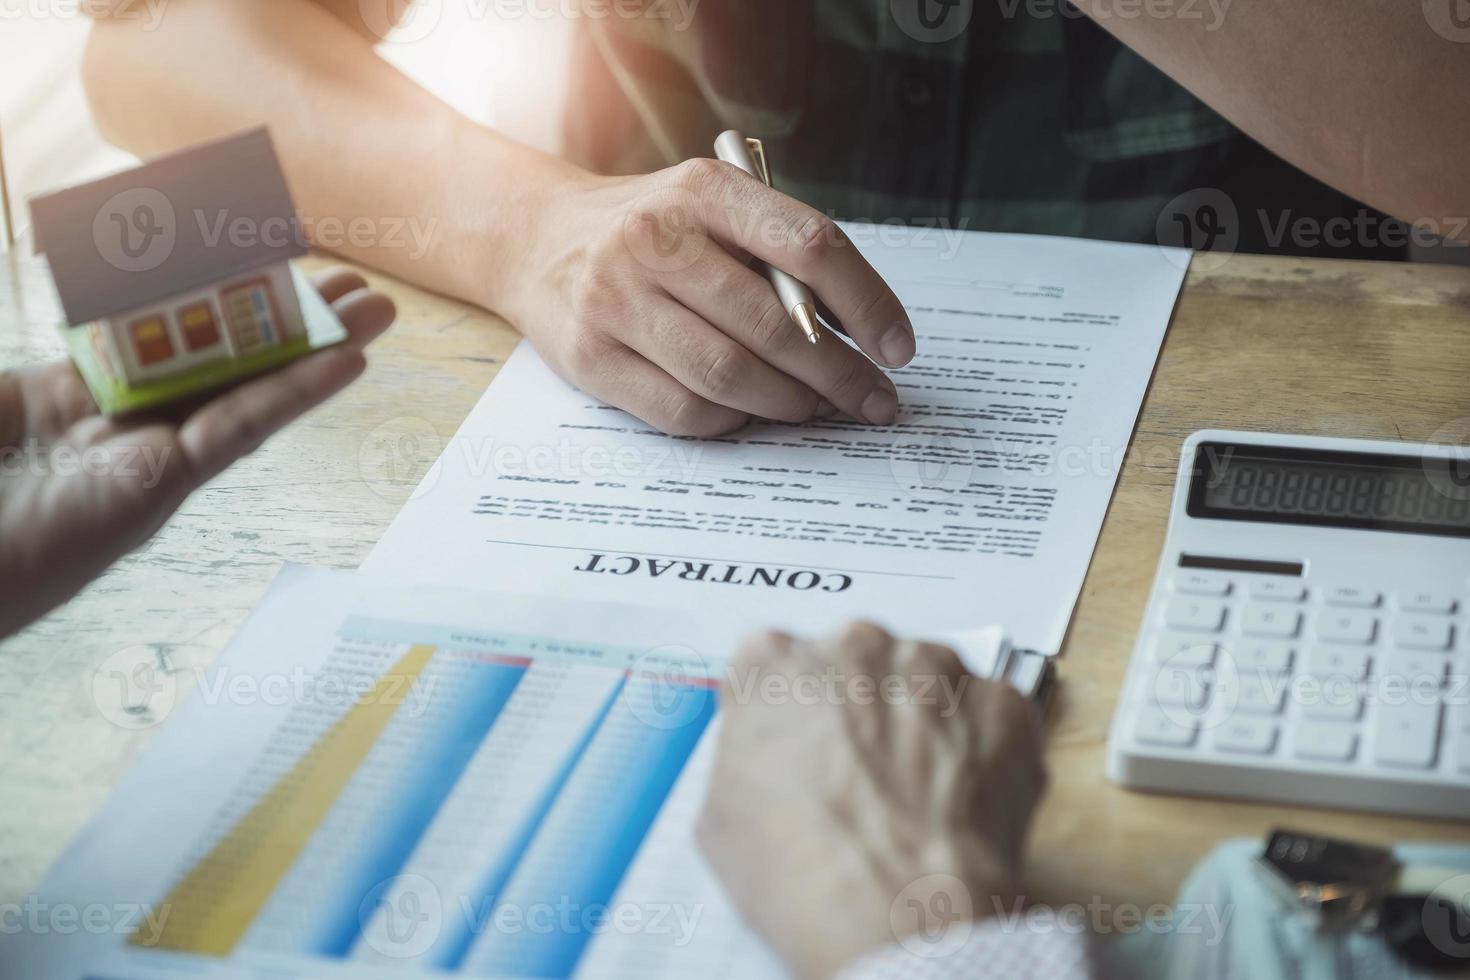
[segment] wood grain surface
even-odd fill
[[[1108,783],[1103,769],[1107,729],[1163,541],[1179,445],[1192,430],[1212,426],[1419,441],[1470,415],[1470,269],[1233,256],[1217,268],[1190,272],[1071,628],[1050,723],[1052,787],[1033,836],[1030,869],[1034,897],[1054,901],[1150,904],[1169,900],[1192,865],[1219,841],[1283,824],[1373,840],[1437,840],[1470,843],[1470,825],[1132,794]],[[98,668],[141,647],[158,649],[187,678],[218,654],[284,561],[352,569],[359,564],[515,345],[514,330],[494,316],[368,273],[399,304],[400,322],[373,350],[366,378],[197,493],[149,547],[124,559],[69,604],[0,646],[0,903],[23,901],[72,836],[85,824],[157,728],[118,726],[101,707],[91,679]],[[60,356],[54,299],[43,266],[24,249],[0,256],[0,366]]]

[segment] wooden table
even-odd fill
[[[1033,838],[1032,883],[1036,897],[1054,901],[1148,904],[1169,900],[1187,871],[1218,841],[1288,824],[1377,841],[1436,840],[1470,843],[1470,825],[1133,794],[1109,784],[1103,771],[1107,730],[1164,536],[1180,442],[1195,428],[1216,426],[1420,441],[1470,412],[1470,269],[1236,257],[1215,270],[1191,272],[1069,635],[1049,741],[1053,785]],[[360,383],[195,495],[150,547],[123,560],[73,602],[0,646],[0,903],[22,901],[153,734],[116,727],[100,713],[91,695],[91,675],[102,663],[141,644],[161,647],[180,668],[206,664],[220,651],[284,560],[352,569],[360,563],[517,341],[512,329],[489,314],[374,276],[399,303],[400,323],[373,349],[373,367]],[[0,254],[0,366],[59,356],[49,282],[36,259]]]

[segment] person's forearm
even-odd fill
[[[539,195],[568,165],[521,146],[465,119],[377,56],[367,38],[311,0],[179,0],[150,32],[129,18],[95,23],[85,62],[86,87],[99,125],[108,140],[147,157],[258,124],[269,124],[312,243],[430,288],[494,308],[500,291],[515,276],[509,260],[522,243]]]
[[[501,313],[522,332],[552,369],[584,392],[675,436],[725,435],[756,417],[794,423],[839,413],[868,424],[889,425],[898,410],[897,388],[879,366],[901,367],[915,352],[912,324],[899,298],[830,218],[727,164],[698,158],[648,174],[599,176],[516,144],[459,116],[377,57],[371,43],[387,26],[366,21],[411,9],[412,0],[171,0],[154,31],[124,15],[131,0],[92,0],[112,10],[97,26],[86,60],[87,87],[105,134],[144,156],[268,122],[314,243]],[[826,303],[853,343],[793,344],[787,313],[766,280],[740,260],[745,254],[799,277]],[[351,230],[376,218],[384,238],[366,243]]]
[[[1346,4],[1338,0],[1200,0],[1137,4],[1110,0],[1072,0],[1099,23],[1258,141],[1305,171],[1364,202],[1406,220],[1438,223],[1441,234],[1467,237],[1461,217],[1470,215],[1470,126],[1465,126],[1463,92],[1470,87],[1470,43],[1451,42],[1431,25],[1429,6],[1416,0],[1371,0]]]

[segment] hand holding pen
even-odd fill
[[[665,433],[711,437],[738,429],[753,418],[799,423],[839,414],[868,424],[889,425],[897,413],[897,391],[883,369],[903,367],[915,353],[913,330],[900,300],[831,218],[728,163],[704,157],[640,177],[599,177],[571,172],[562,181],[526,190],[546,197],[543,220],[526,230],[525,254],[510,281],[493,281],[485,303],[518,325],[553,369],[594,397],[631,412]],[[818,337],[825,329],[810,312],[818,299],[851,341],[833,335],[813,344],[800,326],[803,317]],[[793,278],[790,285],[775,285],[747,261],[752,258]]]

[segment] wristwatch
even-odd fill
[[[1413,965],[1432,970],[1470,967],[1470,872],[1424,865],[1404,865],[1389,849],[1290,830],[1275,830],[1269,835],[1257,864],[1267,882],[1297,914],[1308,916],[1320,932],[1355,930],[1380,934],[1390,949]]]

